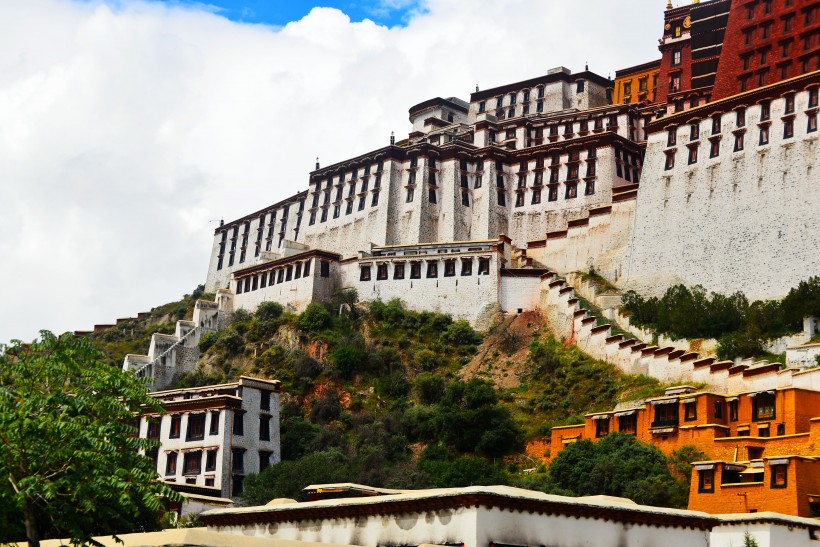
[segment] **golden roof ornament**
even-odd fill
[[[668,0],[666,8],[666,10],[670,10],[673,9],[672,1],[670,0]]]

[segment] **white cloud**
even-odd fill
[[[48,0],[4,1],[0,32],[0,282],[5,289],[0,310],[0,339],[32,338],[40,327],[58,331],[84,329],[134,314],[187,293],[204,280],[214,219],[230,220],[304,189],[316,155],[326,165],[386,144],[391,130],[408,131],[407,107],[431,97],[454,95],[467,99],[477,82],[483,88],[537,76],[557,64],[580,70],[586,60],[601,75],[659,56],[654,44],[661,29],[662,3],[647,9],[646,0],[582,0],[428,0],[425,12],[413,15],[406,26],[389,29],[366,20],[355,24],[338,9],[316,8],[301,20],[279,28],[233,23],[209,9],[120,1],[115,5]]]

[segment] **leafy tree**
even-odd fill
[[[437,404],[441,399],[445,390],[445,379],[440,375],[428,373],[420,373],[415,380],[415,391],[422,403],[427,404]]]
[[[249,505],[263,505],[276,498],[288,498],[302,501],[304,494],[303,489],[307,486],[313,484],[345,482],[351,480],[348,462],[346,457],[342,453],[335,450],[328,451],[311,453],[295,461],[284,461],[278,464],[267,468],[259,474],[252,474],[247,476],[244,483],[243,501]]]
[[[312,333],[317,333],[330,326],[331,318],[329,313],[320,303],[312,302],[307,307],[298,317],[297,325],[302,329]]]
[[[820,318],[820,276],[815,276],[805,281],[801,281],[796,288],[792,289],[782,301],[783,312],[785,321],[794,328],[801,328],[803,317],[812,315]]]
[[[634,436],[620,433],[612,433],[595,443],[586,439],[572,443],[559,452],[549,467],[549,475],[555,491],[577,496],[597,495],[601,494],[629,498],[641,504],[660,506],[683,507],[687,501],[682,494],[683,490],[671,473],[667,459],[657,447],[637,441]]]
[[[67,536],[76,542],[87,542],[93,534],[123,533],[135,529],[135,516],[151,514],[161,509],[161,497],[180,501],[180,496],[158,481],[155,467],[151,460],[138,452],[154,449],[156,442],[135,436],[134,415],[146,411],[161,412],[160,402],[148,396],[143,384],[132,375],[102,363],[102,355],[89,340],[65,334],[59,337],[42,330],[40,339],[28,345],[15,340],[10,346],[0,345],[0,475],[6,483],[0,490],[0,515],[10,518],[19,517],[24,524],[26,538],[31,546],[37,546],[45,535]],[[21,539],[14,537],[0,537],[3,541]],[[1,530],[14,530],[1,524]],[[136,525],[151,526],[150,521]]]

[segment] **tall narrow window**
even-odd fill
[[[210,420],[209,435],[218,435],[219,431],[220,410],[210,412]]]

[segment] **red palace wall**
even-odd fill
[[[735,94],[820,69],[820,0],[733,0],[712,96],[712,100],[718,100]]]

